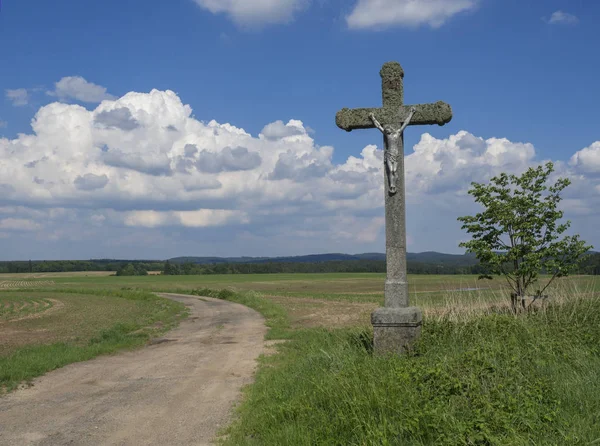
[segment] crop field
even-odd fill
[[[385,274],[354,273],[292,274],[207,275],[201,276],[166,276],[156,275],[132,277],[115,277],[106,272],[56,273],[52,275],[53,285],[48,282],[49,276],[32,279],[48,289],[105,290],[116,291],[132,289],[154,291],[172,291],[184,293],[199,289],[228,289],[234,291],[254,291],[286,309],[295,327],[345,327],[368,324],[371,311],[382,304]],[[409,275],[409,288],[411,303],[422,307],[427,315],[440,316],[449,312],[456,313],[475,312],[486,309],[493,305],[505,305],[508,300],[508,290],[504,281],[498,277],[493,280],[479,280],[475,275]],[[565,294],[592,295],[600,294],[600,283],[592,276],[576,276],[557,280],[547,291],[551,298],[558,299]],[[11,275],[10,283],[33,280]],[[0,281],[5,280],[0,274]],[[542,278],[541,283],[548,279]]]
[[[0,320],[7,321],[13,321],[16,319],[24,319],[36,314],[43,313],[51,309],[58,301],[42,297],[14,296],[6,296],[1,299],[2,303],[0,307]]]
[[[99,354],[142,345],[151,337],[167,330],[186,314],[185,308],[181,305],[146,292],[132,291],[63,290],[59,292],[40,287],[0,291],[0,393],[5,389],[9,389],[44,372],[69,363],[89,359]]]
[[[55,284],[55,281],[41,280],[16,280],[12,281],[0,281],[0,289],[15,289],[35,287],[45,287],[50,286]]]

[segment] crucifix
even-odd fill
[[[390,62],[383,65],[380,73],[382,80],[383,107],[375,108],[343,109],[336,114],[336,125],[347,131],[376,128],[382,132],[384,137],[384,161],[386,232],[386,251],[387,273],[385,285],[385,307],[375,310],[371,317],[374,330],[374,348],[377,353],[401,353],[420,335],[422,316],[418,308],[409,306],[409,302],[406,263],[405,185],[404,172],[404,142],[403,133],[408,125],[444,125],[452,119],[451,106],[443,102],[415,105],[404,105],[403,70],[398,62]]]

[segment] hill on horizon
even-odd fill
[[[206,264],[235,263],[317,263],[333,261],[354,261],[365,260],[384,261],[386,257],[384,253],[366,253],[356,254],[328,253],[326,254],[317,254],[298,256],[268,257],[217,257],[211,256],[203,257],[185,256],[168,259],[169,262],[179,264],[185,263]],[[423,263],[449,264],[465,266],[477,264],[478,262],[473,254],[446,254],[432,251],[420,253],[407,253],[407,261]]]

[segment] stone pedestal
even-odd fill
[[[420,335],[422,324],[422,314],[420,309],[416,307],[394,308],[384,307],[374,311],[371,316],[371,320],[374,331],[374,350],[375,354],[400,354],[405,353]]]

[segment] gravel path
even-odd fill
[[[17,391],[0,398],[0,445],[201,445],[210,444],[219,429],[230,421],[233,407],[241,396],[240,388],[252,381],[257,358],[265,349],[264,337],[266,330],[263,318],[257,312],[241,305],[215,299],[163,293],[162,296],[184,303],[192,314],[176,328],[150,346],[139,350],[70,365],[47,374],[36,380],[31,388]]]

